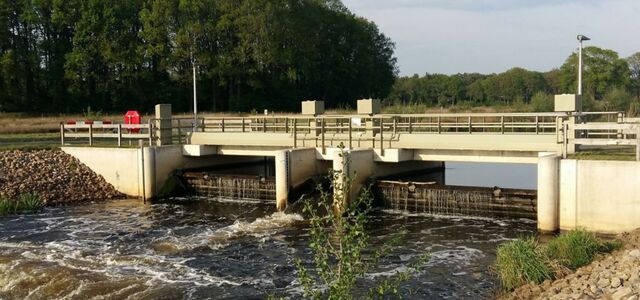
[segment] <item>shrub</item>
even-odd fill
[[[547,255],[562,265],[572,270],[575,270],[580,267],[589,264],[594,258],[596,254],[604,252],[610,252],[619,246],[615,243],[601,241],[593,234],[581,229],[576,229],[561,235],[553,239],[547,244],[546,251]]]
[[[0,215],[17,214],[17,213],[34,211],[40,209],[44,204],[40,197],[36,194],[32,193],[26,193],[21,195],[17,200],[10,199],[5,197],[0,198]]]
[[[532,97],[531,102],[531,104],[533,111],[538,112],[551,112],[554,110],[554,106],[553,97],[543,92],[538,92]]]
[[[522,238],[507,242],[498,247],[497,252],[496,271],[501,282],[504,290],[510,291],[524,284],[531,282],[540,283],[548,279],[553,279],[552,263],[533,237],[529,238]]]

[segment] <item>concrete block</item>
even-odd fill
[[[572,94],[564,94],[560,95],[555,95],[555,112],[573,112],[582,111],[582,103],[581,96]]]
[[[325,109],[324,102],[325,101],[308,100],[310,101],[303,101],[302,104],[302,114],[305,115],[315,115],[313,116],[321,115],[323,114]]]
[[[357,108],[358,114],[363,114],[370,115],[379,114],[381,111],[381,101],[378,99],[363,99],[357,101]]]

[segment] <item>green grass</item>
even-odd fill
[[[547,256],[573,271],[592,262],[594,258],[597,254],[614,250],[619,247],[619,243],[605,242],[599,239],[593,234],[581,229],[576,229],[561,235],[553,239],[547,244],[546,249]]]
[[[577,152],[574,154],[567,155],[569,159],[587,160],[601,160],[624,161],[636,161],[635,151],[635,147],[624,147],[626,148],[606,149],[598,149],[588,150]]]
[[[541,283],[545,280],[554,278],[554,274],[552,268],[552,263],[549,258],[545,255],[545,251],[541,248],[533,237],[530,238],[518,239],[501,244],[497,250],[496,271],[501,282],[504,290],[510,291],[520,286],[530,282]]]
[[[0,215],[7,215],[23,213],[36,211],[44,206],[44,202],[42,200],[37,194],[31,193],[23,194],[17,199],[0,198]]]

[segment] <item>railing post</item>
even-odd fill
[[[380,155],[384,156],[384,145],[383,140],[384,124],[384,120],[381,116],[380,121]],[[374,138],[375,140],[375,137]]]
[[[148,135],[149,147],[151,147],[153,142],[153,130],[154,132],[153,126],[154,128],[151,118],[148,122]],[[203,129],[204,131],[204,127],[202,127]]]
[[[501,134],[505,134],[505,123],[504,116],[501,116]]]
[[[293,128],[293,134],[294,142],[293,147],[294,149],[297,148],[297,121],[296,123],[294,119]]]
[[[321,118],[321,138],[322,154],[324,155],[326,154],[325,139],[325,119],[323,118]]]
[[[89,146],[93,146],[93,124],[89,124]]]
[[[244,133],[246,129],[245,128],[245,120],[244,116],[241,120],[242,124],[242,132]]]
[[[286,117],[285,120],[285,133],[289,133],[289,117]]]
[[[472,118],[470,115],[468,118],[468,122],[469,134],[473,133],[472,132]]]
[[[348,124],[348,133],[349,135],[348,140],[349,138],[348,143],[349,149],[352,149],[352,121],[350,117]]]
[[[203,118],[201,118],[201,132],[205,132],[205,119]]]
[[[64,146],[65,140],[65,136],[64,138],[65,133],[64,124],[63,122],[60,122],[60,132],[61,142],[61,146]]]
[[[567,158],[568,148],[568,123],[564,122],[563,123],[563,158],[565,159]]]
[[[181,119],[177,119],[177,123],[178,139],[178,144],[182,144],[182,140],[181,123]]]
[[[408,117],[409,126],[408,131],[410,135],[412,132],[412,117]]]
[[[266,133],[267,131],[267,123],[266,125],[267,119],[265,118],[263,118],[263,133]]]
[[[640,126],[638,125],[636,125],[636,161],[640,161]]]
[[[398,120],[397,117],[394,117],[393,120],[394,121],[393,126],[393,134],[396,135],[397,133]]]
[[[117,132],[118,136],[117,140],[118,142],[118,147],[121,147],[122,145],[122,124],[118,124]]]
[[[437,119],[438,125],[437,123],[438,127],[438,134],[441,134],[442,133],[442,129],[441,116],[438,116]]]
[[[536,116],[535,120],[536,124],[535,128],[536,132],[536,134],[539,134],[539,116]]]

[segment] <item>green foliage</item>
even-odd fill
[[[608,110],[613,111],[628,111],[630,108],[632,103],[635,102],[632,95],[624,89],[618,88],[614,88],[605,93],[604,100],[606,101]]]
[[[554,111],[554,100],[552,96],[543,92],[538,92],[532,97],[531,104],[533,111],[538,112],[550,112]]]
[[[541,283],[545,280],[549,279],[553,279],[552,263],[546,255],[544,251],[538,244],[534,238],[526,238],[518,239],[501,244],[497,250],[496,271],[501,282],[504,290],[510,291],[520,286],[531,282],[536,283]]]
[[[42,200],[37,194],[31,193],[27,193],[20,195],[18,199],[0,198],[0,215],[16,214],[26,212],[30,212],[35,211],[41,208],[45,204]]]
[[[547,255],[569,269],[574,270],[588,264],[592,261],[596,254],[604,252],[609,252],[617,248],[616,243],[606,243],[597,238],[594,234],[581,229],[576,229],[563,234],[553,239],[547,244],[546,249]]]
[[[330,192],[320,186],[318,188],[319,200],[305,199],[304,213],[309,215],[310,227],[310,239],[309,246],[313,254],[313,268],[308,268],[300,259],[296,260],[296,264],[300,281],[304,289],[304,297],[315,299],[354,299],[353,289],[356,283],[360,279],[372,268],[376,266],[380,259],[392,250],[392,245],[401,241],[402,236],[396,236],[389,242],[378,249],[371,249],[370,238],[365,228],[369,221],[369,214],[372,209],[372,196],[366,188],[356,199],[349,199],[349,192],[355,175],[345,174],[338,171],[332,171],[329,179],[331,183]],[[369,297],[373,299],[387,297],[391,295],[398,295],[398,286],[410,277],[411,272],[415,271],[427,261],[429,256],[425,254],[407,270],[380,282],[369,290]],[[370,256],[366,256],[364,251],[374,253]]]
[[[155,103],[173,103],[175,111],[190,110],[192,62],[197,65],[198,89],[201,109],[216,111],[258,109],[297,110],[300,99],[325,99],[329,107],[366,97],[384,98],[388,93],[397,73],[394,45],[371,21],[355,16],[338,0],[137,0],[112,2],[100,0],[36,1],[0,1],[0,97],[0,111],[77,112],[89,106],[97,110],[110,111],[130,109],[150,110]]]

